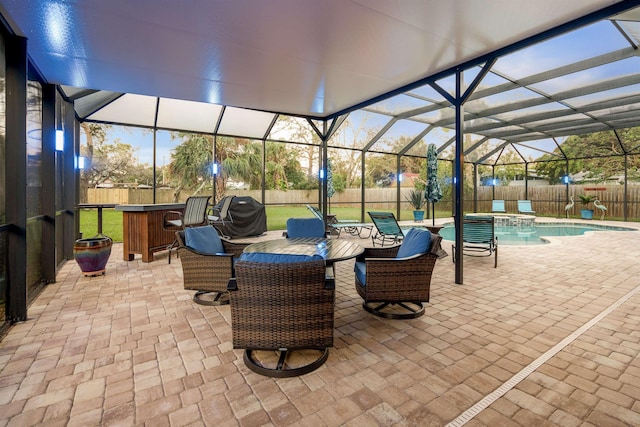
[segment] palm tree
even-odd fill
[[[186,137],[184,142],[176,147],[172,154],[172,160],[169,166],[169,170],[170,174],[177,184],[174,194],[174,201],[178,202],[182,190],[187,189],[194,189],[192,194],[196,194],[209,182],[211,182],[212,174],[211,166],[213,162],[212,137],[208,135],[196,134],[181,134]]]

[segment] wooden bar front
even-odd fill
[[[135,254],[142,254],[142,262],[149,262],[153,261],[153,253],[158,251],[165,250],[175,239],[175,231],[167,231],[163,229],[163,218],[165,213],[169,211],[183,211],[184,207],[184,203],[176,204],[159,204],[145,205],[141,204],[121,205],[116,206],[115,209],[123,212],[123,260],[130,261],[134,259]]]

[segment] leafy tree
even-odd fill
[[[302,168],[306,170],[306,175],[313,176],[314,166],[319,164],[320,148],[320,138],[305,119],[289,116],[280,116],[271,133],[273,135],[278,135],[285,134],[288,140],[298,142],[303,144],[289,144],[289,149],[295,150],[298,154]],[[300,182],[299,185],[304,185]]]
[[[299,153],[297,149],[288,148],[291,144],[276,143],[267,141],[265,145],[266,149],[266,162],[265,166],[266,176],[266,188],[273,189],[286,190],[290,188],[295,188],[301,183],[305,182],[305,175],[302,170],[298,157]]]
[[[94,145],[104,143],[106,135],[106,128],[110,125],[106,125],[84,122],[79,125],[84,132],[86,139],[86,147],[81,147],[81,151],[80,153],[85,159],[85,170],[89,170],[93,162]],[[80,201],[87,201],[87,190],[89,187],[89,178],[87,173],[83,172],[80,175]]]
[[[550,183],[559,183],[566,172],[566,161],[557,161],[558,158],[563,159],[565,154],[568,159],[573,159],[570,164],[570,173],[585,172],[585,178],[598,179],[605,179],[611,176],[619,174],[624,170],[624,161],[623,150],[614,132],[609,131],[568,137],[561,145],[562,153],[559,147],[555,149],[553,155],[546,154],[537,159],[538,163],[536,170],[542,175],[546,176]],[[640,141],[640,127],[618,130],[621,139],[626,145],[627,149],[637,146]],[[628,168],[632,173],[640,168],[640,159],[636,156],[628,156]]]
[[[131,145],[123,143],[118,139],[110,143],[105,143],[104,140],[96,140],[91,147],[92,149],[90,155],[86,151],[81,154],[83,154],[87,160],[81,175],[81,179],[86,183],[87,187],[96,187],[101,184],[108,183],[124,183],[129,182],[130,177],[137,166],[135,159],[135,150]],[[87,151],[90,148],[84,147]]]

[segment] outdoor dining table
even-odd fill
[[[259,242],[251,244],[244,249],[245,253],[257,252],[264,253],[280,254],[299,255],[319,255],[323,257],[328,265],[341,261],[357,257],[364,252],[364,247],[352,242],[342,239],[316,238],[286,238]]]

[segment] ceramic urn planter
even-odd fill
[[[107,263],[111,253],[112,243],[112,239],[103,235],[99,235],[94,237],[81,239],[76,240],[74,246],[74,256],[84,276],[89,276],[91,277],[105,274]]]

